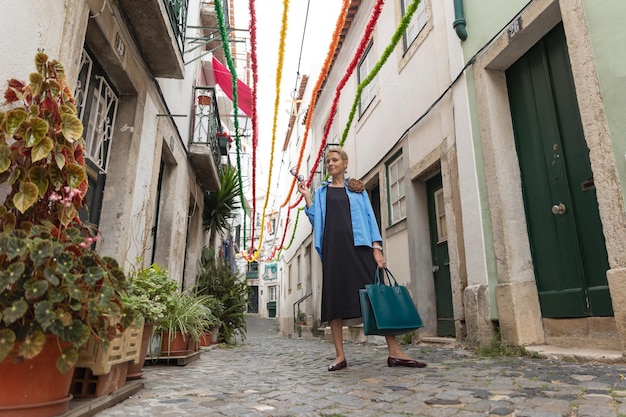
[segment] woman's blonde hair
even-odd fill
[[[348,162],[348,155],[344,149],[338,146],[335,146],[330,148],[326,151],[326,155],[328,155],[330,153],[338,153],[344,161]]]

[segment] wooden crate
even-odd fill
[[[94,376],[109,374],[113,365],[129,362],[137,363],[140,359],[140,353],[143,325],[140,327],[128,327],[125,332],[119,335],[110,342],[108,350],[105,351],[100,343],[92,336],[86,344],[79,350],[79,358],[76,366],[82,368],[89,368]]]
[[[96,375],[88,368],[79,367],[75,368],[74,375],[72,381],[70,393],[76,398],[97,397],[107,395],[125,386],[129,362],[125,362],[112,365],[110,370],[107,374],[101,375]]]

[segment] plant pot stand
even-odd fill
[[[100,397],[114,392],[120,389],[125,385],[128,369],[129,362],[117,364],[111,366],[111,370],[107,374],[99,375],[94,375],[92,371],[88,368],[76,368],[72,382],[71,392],[76,398],[95,397]]]
[[[69,411],[58,417],[81,417],[94,416],[103,411],[127,399],[144,388],[144,381],[140,379],[138,380],[127,381],[123,387],[107,395],[96,397],[90,397],[74,398],[70,403]]]
[[[146,365],[160,364],[167,364],[171,365],[184,366],[197,360],[201,356],[201,351],[183,351],[175,356],[170,354],[169,356],[165,354],[160,356],[156,356],[148,357],[149,360],[146,363]]]

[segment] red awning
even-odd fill
[[[232,76],[229,70],[214,57],[212,60],[213,73],[215,81],[229,98],[233,101],[232,80]],[[251,88],[237,78],[237,88],[238,106],[240,110],[244,112],[247,116],[252,117],[252,93]]]

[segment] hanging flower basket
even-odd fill
[[[230,141],[231,142],[232,142],[232,138],[231,137],[228,133],[224,132],[218,132],[216,135],[220,152],[222,155],[226,155],[228,151]]]

